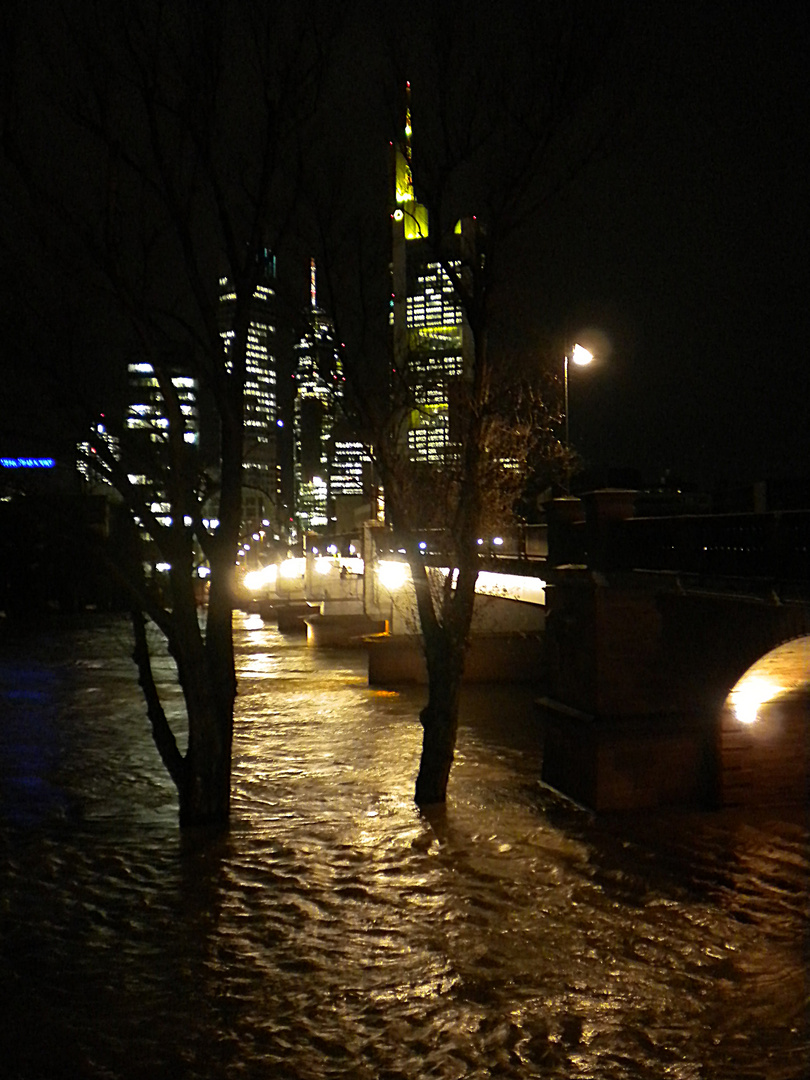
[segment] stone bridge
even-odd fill
[[[546,598],[547,726],[544,779],[593,808],[607,809],[692,801],[718,804],[802,798],[807,794],[808,700],[810,685],[810,514],[704,516],[699,518],[633,519],[630,492],[598,492],[589,501],[559,500],[550,524]],[[794,644],[780,711],[761,709],[757,724],[742,724],[728,701],[741,679],[782,645]]]
[[[597,810],[675,803],[725,804],[806,797],[810,686],[810,512],[635,518],[632,492],[602,490],[582,499],[562,498],[551,504],[548,525],[483,544],[482,572],[465,678],[471,681],[530,681],[544,687],[545,781]],[[384,571],[405,572],[401,551],[390,531],[367,524],[356,559],[323,559],[316,550],[280,566],[273,606],[294,625],[305,619],[312,642],[326,645],[363,641],[368,649],[370,683],[424,681],[425,675],[410,590],[388,579]],[[761,705],[756,724],[741,724],[727,699],[762,661],[787,663],[779,648],[792,641],[791,672],[776,683],[780,707]],[[421,545],[427,564],[442,566],[427,533]]]

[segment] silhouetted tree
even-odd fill
[[[52,260],[47,274],[77,278],[96,311],[117,328],[108,339],[111,363],[117,353],[151,365],[167,423],[136,448],[123,443],[120,458],[95,430],[87,434],[94,461],[118,491],[130,523],[130,559],[118,567],[130,590],[136,644],[134,654],[157,747],[177,787],[182,825],[225,824],[229,817],[235,673],[232,633],[233,579],[241,522],[246,361],[251,302],[267,257],[289,228],[297,195],[302,144],[319,99],[325,42],[333,37],[336,5],[272,4],[249,0],[145,0],[136,4],[69,2],[59,7],[35,1],[5,11],[2,134],[5,160],[18,202]],[[178,371],[194,376],[215,411],[219,441],[214,471],[203,471],[175,378]],[[188,745],[182,749],[167,719],[152,672],[149,623],[161,634],[176,665],[188,719]],[[218,282],[226,274],[233,294],[230,349],[226,358],[218,318]],[[163,591],[142,570],[141,535],[170,567]],[[196,565],[204,557],[210,568],[206,616],[198,612]],[[149,476],[148,485],[133,481],[134,474]],[[125,335],[126,350],[114,335]]]
[[[327,266],[337,247],[346,261],[330,282],[345,352],[344,365],[355,393],[350,398],[382,481],[387,516],[408,556],[428,677],[428,700],[420,715],[424,742],[414,798],[421,805],[444,802],[457,738],[460,693],[480,562],[478,539],[509,521],[527,475],[527,461],[562,464],[565,454],[555,434],[560,399],[552,384],[514,363],[514,351],[504,346],[503,311],[510,309],[509,290],[520,274],[516,245],[534,215],[553,212],[554,199],[614,136],[620,112],[610,75],[621,23],[615,6],[572,3],[490,5],[445,3],[412,5],[407,24],[397,24],[378,95],[391,104],[391,141],[411,175],[412,200],[388,205],[393,229],[410,227],[422,249],[421,259],[440,266],[464,321],[464,373],[444,388],[451,393],[451,430],[440,463],[416,461],[409,445],[409,431],[425,421],[426,411],[413,387],[424,377],[418,333],[405,330],[405,318],[393,318],[394,334],[385,344],[379,327],[358,302],[358,295],[388,301],[363,285],[368,255],[361,250],[355,226],[340,234],[333,227],[340,199],[317,211]],[[438,529],[447,576],[440,582],[428,570],[419,547],[420,529]],[[371,394],[366,374],[369,354],[383,354],[388,375],[384,393]],[[399,267],[394,243],[392,306],[404,305],[408,269]],[[407,79],[411,88],[412,140],[403,97]],[[346,264],[357,271],[350,287]]]

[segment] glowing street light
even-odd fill
[[[566,490],[570,490],[569,458],[570,448],[569,425],[569,355],[566,354],[564,360],[564,405],[565,427],[566,471]],[[578,366],[585,366],[591,363],[594,358],[592,353],[579,344],[575,344],[571,352],[570,360]]]
[[[409,575],[409,568],[407,563],[393,560],[382,560],[378,565],[377,571],[379,583],[390,593],[402,588],[407,582]]]

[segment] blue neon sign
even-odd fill
[[[0,467],[11,469],[47,469],[56,467],[54,458],[39,457],[0,457]]]

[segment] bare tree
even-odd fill
[[[488,527],[508,523],[525,478],[529,459],[563,463],[564,451],[555,435],[560,397],[514,365],[500,333],[505,299],[516,274],[514,246],[534,215],[552,211],[555,196],[601,151],[607,134],[615,135],[618,105],[608,76],[620,21],[608,5],[518,3],[499,5],[496,18],[490,4],[413,5],[408,26],[395,29],[383,95],[391,104],[397,200],[389,206],[394,238],[392,304],[393,340],[387,341],[388,392],[372,399],[366,379],[355,379],[353,401],[384,487],[386,513],[406,551],[414,587],[428,678],[428,699],[420,714],[424,741],[414,797],[419,805],[444,802],[457,738],[460,693],[480,562],[478,541]],[[462,366],[456,374],[420,360],[421,337],[405,315],[406,296],[414,275],[405,250],[409,241],[418,247],[421,265],[432,264],[460,310]],[[410,435],[430,414],[423,386],[432,369],[448,403],[449,428],[440,454],[429,462],[414,454]],[[443,560],[450,572],[438,583],[419,549],[420,530],[430,527],[441,532]],[[344,360],[346,372],[364,370],[365,353],[384,347],[368,333]],[[333,281],[336,312],[341,317],[340,281]],[[345,305],[354,304],[364,288],[355,285],[353,298],[342,294]],[[364,325],[355,308],[346,322]],[[362,255],[351,261],[363,273]],[[414,91],[403,101],[407,79]],[[352,331],[339,334],[351,343]]]
[[[31,222],[60,243],[50,274],[77,275],[94,302],[89,307],[122,329],[130,355],[151,366],[166,423],[146,443],[153,452],[139,461],[125,444],[121,458],[96,432],[88,436],[93,454],[121,496],[131,543],[125,574],[132,601],[136,662],[158,752],[178,788],[181,825],[225,824],[229,816],[232,736],[236,683],[232,633],[233,577],[241,520],[246,364],[251,303],[267,258],[289,231],[298,189],[302,141],[318,103],[327,42],[333,35],[337,5],[269,4],[247,0],[146,0],[137,4],[66,2],[58,19],[52,4],[19,5],[5,41],[3,147],[20,191],[27,194]],[[148,624],[159,630],[176,665],[188,719],[188,743],[184,751],[168,722],[151,667]],[[214,472],[203,470],[176,375],[193,375],[215,411],[219,442]],[[170,567],[167,590],[161,594],[142,572],[141,535]],[[233,295],[229,351],[225,354],[218,315],[218,281],[226,275]],[[195,568],[201,557],[211,567],[205,620],[198,612]],[[108,346],[111,359],[126,352],[112,336]],[[132,478],[147,471],[153,487]],[[164,509],[149,496],[159,488]]]

